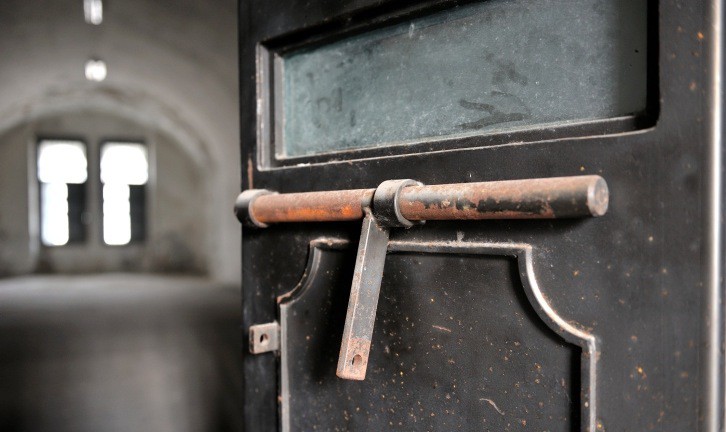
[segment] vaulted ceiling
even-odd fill
[[[48,115],[91,109],[126,118],[159,130],[170,136],[207,172],[209,199],[210,250],[224,249],[226,263],[214,259],[220,268],[211,270],[223,279],[234,279],[238,271],[238,227],[229,211],[235,195],[239,190],[238,86],[237,69],[237,6],[235,0],[104,0],[103,22],[98,26],[85,23],[82,0],[2,0],[0,5],[0,134],[13,127]],[[84,63],[93,57],[105,61],[108,68],[107,78],[101,82],[88,81],[84,74]]]

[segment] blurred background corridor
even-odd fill
[[[239,187],[237,40],[237,6],[235,0],[84,0],[38,1],[7,0],[0,2],[0,292],[0,431],[240,431],[240,228],[230,209]]]

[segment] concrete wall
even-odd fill
[[[21,273],[32,270],[33,245],[24,244],[34,227],[25,220],[26,195],[16,183],[27,181],[25,146],[18,143],[39,132],[36,126],[46,126],[52,117],[62,123],[62,115],[72,113],[96,113],[131,122],[149,132],[154,140],[174,142],[187,160],[174,162],[171,155],[158,166],[159,179],[173,177],[173,173],[164,174],[167,169],[192,165],[202,169],[194,174],[192,170],[177,181],[196,184],[201,189],[194,191],[204,200],[194,204],[197,208],[182,207],[184,223],[156,215],[160,249],[165,237],[172,246],[174,233],[183,225],[188,229],[194,224],[194,252],[214,280],[238,282],[240,278],[240,228],[231,211],[232,203],[239,190],[239,152],[236,1],[162,0],[104,1],[104,21],[99,27],[84,23],[81,0],[2,0],[0,4],[0,52],[3,56],[0,71],[0,182],[0,220],[12,220],[12,227],[0,232],[0,241],[14,246],[0,248],[0,259],[5,272]],[[108,64],[108,78],[100,83],[86,81],[83,72],[84,63],[91,58],[101,58]],[[159,212],[168,207],[177,209],[186,196],[159,183]],[[52,254],[59,270],[73,270],[80,264]],[[157,251],[153,254],[159,262],[164,253]],[[109,263],[116,265],[118,257],[114,256]],[[170,256],[166,263],[174,266],[174,260]],[[97,260],[107,260],[102,253]]]
[[[27,273],[34,270],[37,252],[37,246],[30,243],[30,227],[29,209],[30,199],[38,199],[29,195],[28,180],[28,146],[23,142],[24,130],[22,126],[18,126],[7,133],[0,139],[0,276]],[[37,223],[33,228],[37,238]],[[10,142],[16,143],[13,145],[5,145]]]
[[[69,273],[115,271],[132,271],[208,273],[208,255],[200,248],[208,234],[209,226],[207,207],[213,204],[204,192],[207,188],[205,173],[206,168],[190,157],[178,143],[161,131],[113,115],[90,111],[80,111],[33,120],[11,129],[0,137],[0,185],[0,240],[0,271],[6,275],[39,272]],[[88,227],[88,239],[85,243],[56,247],[41,247],[38,229],[39,220],[37,187],[35,165],[35,147],[39,137],[52,138],[77,138],[86,142],[89,170],[87,210],[90,216]],[[148,144],[150,156],[150,179],[147,189],[148,238],[144,243],[125,246],[108,246],[103,243],[101,217],[101,185],[99,181],[99,145],[108,139],[123,140],[136,140]]]

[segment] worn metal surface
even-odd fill
[[[402,190],[406,187],[411,186],[423,186],[423,184],[414,180],[408,179],[401,179],[399,180],[388,180],[381,183],[376,189],[373,199],[372,211],[377,221],[384,226],[389,227],[403,227],[408,228],[413,226],[415,223],[407,219],[401,214],[399,201]]]
[[[259,354],[278,350],[280,346],[280,325],[276,322],[270,322],[272,323],[259,324],[250,326],[248,333],[249,337],[249,349],[251,354]]]
[[[255,200],[254,206],[250,208],[250,213],[254,215],[255,219],[263,223],[301,222],[322,221],[341,221],[358,220],[364,217],[364,208],[370,206],[375,189],[360,189],[358,190],[350,190],[271,195],[261,196]]]
[[[465,184],[418,186],[407,187],[402,191],[400,199],[400,212],[408,220],[449,220],[506,219],[542,219],[567,218],[604,215],[608,209],[609,196],[607,184],[601,176],[578,176],[570,177],[484,182]]]
[[[261,228],[266,228],[267,224],[257,219],[251,209],[255,201],[261,196],[273,194],[273,192],[261,189],[250,189],[239,194],[235,202],[234,208],[235,214],[240,222],[246,225]]]
[[[586,416],[586,403],[596,414],[594,431],[717,431],[723,428],[723,291],[721,105],[721,0],[679,2],[648,0],[647,112],[624,118],[501,133],[485,133],[284,160],[276,159],[275,144],[263,137],[272,135],[274,95],[264,84],[272,81],[270,64],[278,50],[322,43],[423,14],[427,10],[455,7],[464,2],[418,0],[280,1],[246,0],[240,3],[240,53],[243,189],[257,187],[289,193],[370,188],[389,178],[411,178],[432,185],[593,174],[607,179],[611,206],[601,218],[470,221],[429,220],[424,226],[391,231],[391,244],[401,241],[423,244],[511,243],[532,245],[531,267],[549,310],[586,329],[598,344],[591,359],[582,354],[582,346],[559,340],[521,300],[522,284],[512,259],[482,255],[411,252],[387,255],[366,381],[341,380],[335,376],[354,255],[326,254],[316,278],[287,310],[287,387],[280,388],[281,365],[272,354],[244,357],[245,420],[248,431],[278,431],[286,411],[290,431],[325,430],[537,430],[560,431],[588,430],[576,419]],[[268,229],[243,231],[244,326],[275,320],[281,308],[276,299],[294,288],[305,272],[309,241],[319,237],[339,237],[355,243],[361,233],[358,219],[353,223],[270,224]],[[515,84],[509,77],[525,76],[534,88],[540,71],[524,67],[513,57],[511,65],[493,51],[492,61],[501,73],[483,88],[504,91]],[[582,363],[597,361],[597,375],[575,379]],[[599,55],[585,45],[568,47],[586,57]],[[577,396],[587,380],[592,402]],[[492,16],[491,27],[500,26],[498,16]],[[612,0],[628,7],[634,0]]]
[[[308,271],[293,292],[281,305],[281,325],[286,330],[281,357],[282,431],[335,430],[424,430],[437,431],[578,430],[582,424],[589,426],[595,419],[594,387],[598,348],[592,336],[566,322],[570,317],[556,315],[543,297],[530,265],[532,255],[528,245],[512,243],[390,241],[366,381],[340,380],[336,375],[337,349],[345,317],[346,293],[338,288],[349,280],[354,257],[349,252],[316,249],[309,257]],[[430,277],[439,281],[437,291],[420,290]],[[520,397],[532,404],[520,403]]]
[[[380,226],[370,212],[366,211],[361,233],[347,311],[336,374],[341,378],[355,380],[361,380],[365,378],[374,326],[389,236],[388,229]]]
[[[242,221],[252,220],[258,228],[270,223],[344,221],[361,219],[364,215],[364,208],[370,207],[375,195],[379,196],[378,205],[373,205],[374,212],[378,213],[385,224],[393,226],[412,226],[411,221],[440,220],[519,219],[545,219],[601,216],[606,213],[609,201],[608,185],[601,176],[581,176],[437,185],[414,185],[416,181],[408,180],[404,184],[383,182],[378,189],[368,189],[282,194],[272,194],[267,191],[244,191],[237,202],[248,203],[247,207],[236,205],[237,217]]]

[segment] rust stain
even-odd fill
[[[253,179],[254,167],[253,161],[251,156],[248,157],[247,166],[247,178],[248,188],[250,189],[254,189]]]
[[[346,221],[362,219],[364,215],[363,208],[369,205],[375,189],[360,189],[339,191],[302,193],[260,196],[255,202],[254,215],[261,223],[300,222]]]
[[[500,409],[492,399],[486,398],[482,398],[479,400],[486,401],[490,405],[501,415],[505,415],[505,412]]]
[[[286,301],[293,297],[297,290],[293,289],[289,291],[276,297],[276,300],[277,304],[281,304]],[[306,269],[300,279],[305,281],[308,276],[308,272],[307,269]]]
[[[436,325],[432,325],[432,327],[438,330],[439,330],[450,333],[452,332],[452,330],[448,328],[441,326]]]
[[[600,176],[577,176],[554,178],[504,181],[426,186],[415,186],[404,189],[401,194],[400,209],[403,216],[410,220],[517,219],[543,219],[603,214],[607,207],[607,186]]]
[[[367,366],[371,343],[371,340],[364,338],[358,338],[352,337],[343,341],[340,353],[340,361],[336,373],[337,376],[344,379],[357,380],[364,380],[366,375]]]

